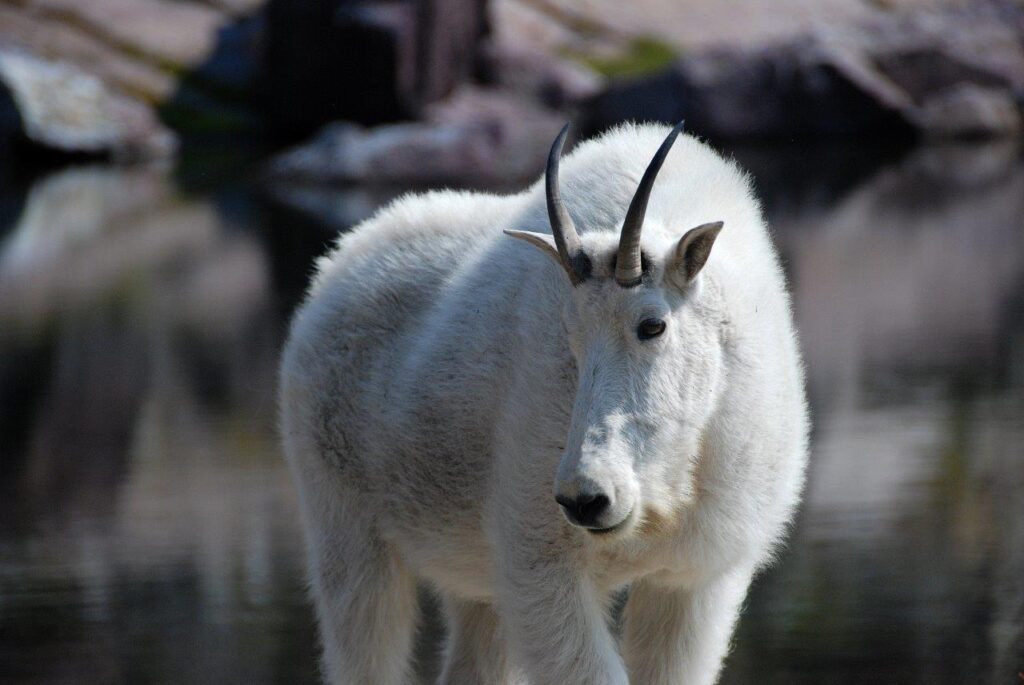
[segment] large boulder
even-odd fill
[[[414,186],[445,184],[480,187],[497,187],[516,184],[539,173],[547,150],[564,119],[563,115],[526,102],[508,93],[466,87],[450,99],[427,108],[423,121],[380,126],[369,129],[350,123],[338,123],[327,126],[311,142],[284,153],[271,162],[268,169],[271,178],[280,181],[322,184],[342,184],[363,183]]]
[[[153,110],[142,103],[113,91],[96,76],[82,71],[68,63],[44,60],[24,53],[0,51],[0,81],[9,90],[9,100],[15,105],[17,117],[8,110],[9,123],[19,127],[29,139],[39,144],[63,150],[91,153],[109,152],[119,158],[164,156],[174,150],[175,138],[157,119]]]
[[[266,50],[264,63],[266,106],[271,129],[279,136],[293,140],[308,135],[329,121],[346,120],[366,125],[418,118],[427,105],[449,95],[457,86],[472,79],[481,41],[487,30],[485,0],[270,0],[267,11]]]
[[[181,0],[173,3],[162,0],[29,0],[0,5],[0,54],[4,55],[0,84],[9,114],[0,116],[0,139],[22,134],[34,143],[68,152],[103,153],[139,157],[162,156],[174,151],[170,130],[160,121],[163,116],[177,124],[237,125],[256,81],[258,22],[251,18],[265,0]],[[9,115],[12,104],[18,116]]]
[[[171,132],[253,129],[266,125],[281,139],[293,140],[309,135],[330,121],[345,120],[368,124],[421,118],[429,104],[443,99],[476,75],[481,42],[488,30],[486,0],[88,0],[24,0],[17,3],[0,3],[0,53],[13,55],[0,73],[0,142],[19,134],[38,144],[64,151],[143,157],[165,155],[174,149]]]
[[[1019,133],[1022,127],[1021,105],[1024,95],[1024,5],[983,3],[953,11],[921,12],[884,16],[847,28],[825,28],[772,45],[707,48],[684,54],[667,70],[651,76],[618,82],[592,100],[588,108],[588,128],[597,130],[626,119],[687,120],[691,128],[703,134],[722,138],[846,136],[861,134],[896,136],[915,131],[929,137],[996,136]]]
[[[492,40],[484,43],[481,51],[480,68],[482,80],[490,86],[551,108],[573,108],[602,92],[605,86],[605,79],[598,73],[579,62],[555,55],[549,52],[520,45],[512,45]]]

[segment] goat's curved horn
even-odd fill
[[[556,138],[549,153],[545,176],[546,197],[548,214],[554,239],[559,257],[573,285],[577,285],[583,281],[586,276],[584,263],[587,259],[583,253],[580,239],[572,219],[561,200],[558,181],[559,163],[561,152],[571,124],[567,123]]]
[[[672,130],[661,145],[647,168],[631,201],[621,230],[619,246],[616,260],[615,279],[618,284],[624,287],[632,287],[640,284],[642,276],[641,249],[640,240],[648,200],[655,180],[662,165],[677,137],[683,128],[684,122],[680,121]]]

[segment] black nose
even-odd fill
[[[557,495],[556,500],[563,508],[571,521],[581,526],[588,527],[597,527],[597,521],[606,510],[610,503],[609,497],[601,493],[595,494],[583,493],[574,498],[567,497],[562,495]]]

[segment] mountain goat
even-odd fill
[[[307,298],[294,320],[282,360],[281,399],[283,444],[300,496],[326,676],[333,683],[387,685],[406,681],[417,618],[417,581],[425,581],[440,597],[448,627],[441,683],[620,684],[707,684],[715,682],[747,587],[783,535],[801,494],[807,449],[807,422],[802,369],[783,273],[746,175],[696,139],[653,125],[626,125],[579,146],[558,168],[568,125],[553,144],[544,181],[512,197],[445,191],[403,197],[340,239],[332,253],[321,259]],[[619,640],[609,626],[608,608],[617,591],[629,587]]]

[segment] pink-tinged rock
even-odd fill
[[[20,52],[0,51],[0,80],[17,106],[24,134],[35,143],[63,150],[81,152],[109,152],[120,158],[141,158],[165,156],[173,152],[176,138],[157,119],[152,109],[140,102],[111,90],[98,78],[67,63],[45,60]]]
[[[369,129],[346,123],[333,124],[325,128],[313,141],[283,154],[270,164],[269,173],[274,178],[326,183],[365,183],[415,185],[449,184],[467,186],[499,186],[516,183],[540,173],[548,147],[564,120],[564,115],[523,103],[519,98],[496,91],[464,89],[448,100],[428,108],[425,121],[381,126]]]
[[[918,119],[922,128],[932,137],[987,137],[995,135],[1018,135],[1024,128],[1024,122],[1020,108],[1011,95],[1002,89],[980,86],[968,83],[952,87],[928,99],[920,111]]]
[[[601,129],[625,119],[687,120],[692,131],[719,137],[791,138],[820,136],[843,137],[866,134],[885,137],[919,134],[930,138],[995,137],[1021,132],[1021,104],[1024,100],[1024,5],[980,2],[951,10],[913,12],[875,17],[872,21],[839,29],[826,27],[768,46],[729,45],[697,50],[684,54],[670,69],[652,76],[616,82],[588,105],[589,129]]]
[[[196,2],[168,2],[162,0],[29,0],[23,5],[23,11],[37,16],[54,18],[65,24],[78,27],[88,33],[102,37],[105,42],[123,47],[126,51],[180,68],[195,67],[210,55],[216,43],[217,29],[231,19],[213,5]]]

